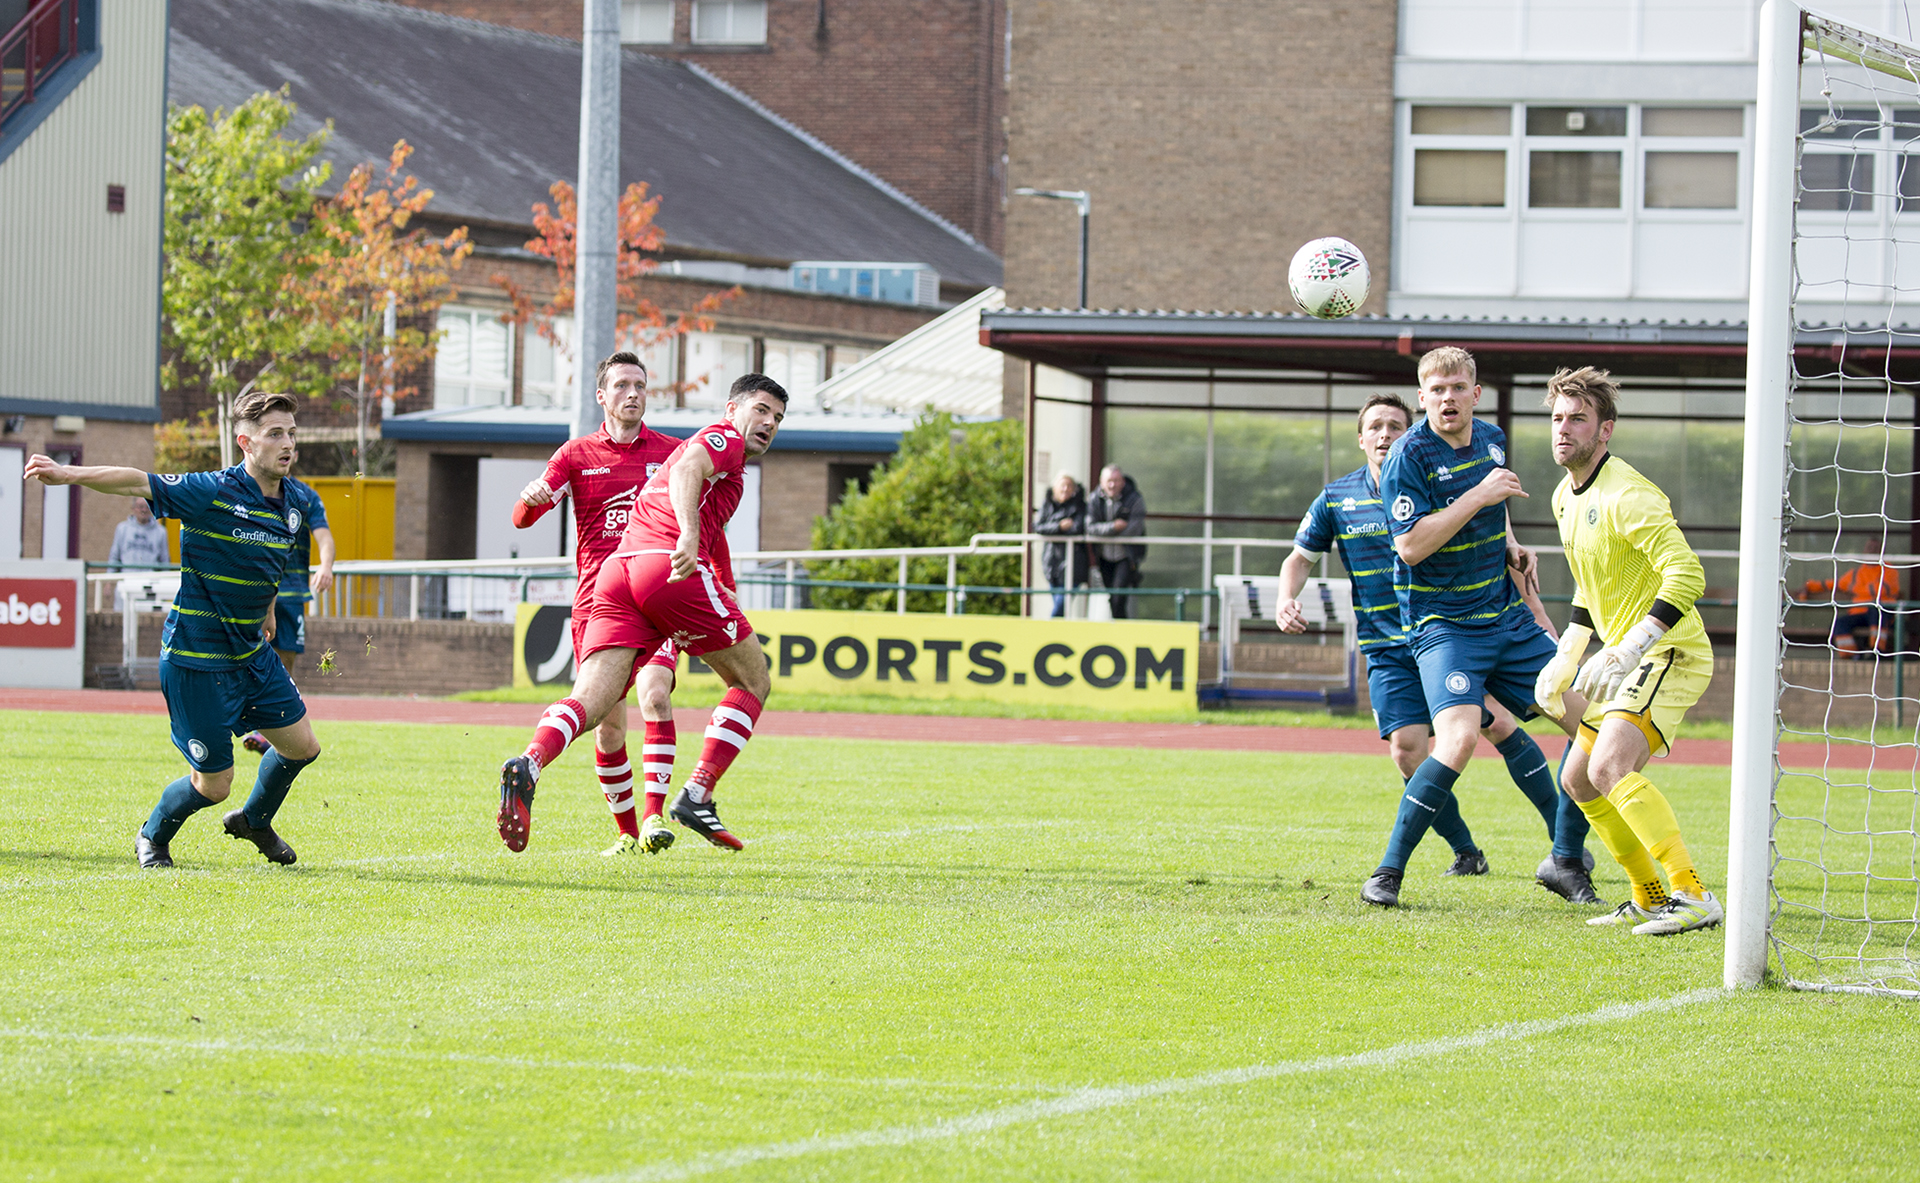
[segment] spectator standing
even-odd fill
[[[1093,537],[1110,540],[1145,535],[1146,510],[1144,500],[1133,479],[1125,474],[1118,465],[1109,465],[1101,471],[1099,486],[1089,500],[1087,533]],[[1147,550],[1145,545],[1106,541],[1096,544],[1097,560],[1103,583],[1109,591],[1113,619],[1123,619],[1131,616],[1131,597],[1122,590],[1138,586],[1139,569]]]
[[[147,500],[135,498],[128,518],[117,524],[108,558],[109,565],[164,566],[171,562],[169,541],[166,529],[154,516]]]
[[[1053,619],[1068,615],[1067,590],[1084,586],[1088,578],[1087,545],[1081,539],[1087,528],[1087,501],[1084,491],[1071,473],[1059,472],[1048,494],[1036,512],[1035,533],[1062,538],[1046,543],[1043,552],[1043,566],[1048,585],[1053,591]],[[1085,616],[1084,597],[1075,597],[1076,616]]]

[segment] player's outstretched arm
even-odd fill
[[[1409,565],[1417,565],[1445,546],[1481,509],[1514,496],[1527,497],[1516,474],[1509,469],[1495,468],[1488,476],[1453,503],[1426,515],[1394,539],[1396,554]]]
[[[325,594],[334,584],[333,568],[336,552],[335,540],[329,528],[321,527],[312,530],[311,535],[319,560],[318,568],[311,577],[310,588],[315,595]]]
[[[48,486],[77,485],[110,495],[146,497],[151,494],[150,475],[141,470],[126,467],[61,465],[42,453],[29,457],[23,473],[25,479],[37,479]]]
[[[668,582],[675,582],[692,576],[697,568],[700,533],[699,503],[703,483],[716,471],[712,457],[705,447],[689,447],[683,452],[671,471],[667,481],[669,498],[679,529],[679,536],[670,560],[673,570]]]

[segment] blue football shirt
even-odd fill
[[[269,502],[242,464],[215,472],[150,476],[150,498],[156,516],[180,520],[181,587],[162,630],[162,658],[186,668],[229,669],[244,663],[262,649],[261,626],[271,612],[294,545],[303,529],[326,527],[324,504],[311,488],[292,478],[282,479],[278,509]]]
[[[1481,509],[1450,539],[1419,565],[1411,567],[1396,558],[1395,585],[1408,635],[1434,621],[1467,627],[1490,627],[1512,610],[1528,611],[1506,568],[1507,510],[1505,501]],[[1430,513],[1443,509],[1481,481],[1496,467],[1507,467],[1505,434],[1494,424],[1474,418],[1469,446],[1456,449],[1440,437],[1424,418],[1396,442],[1383,465],[1380,484],[1392,536],[1398,538]]]
[[[1363,649],[1406,643],[1400,604],[1394,582],[1395,559],[1384,502],[1367,466],[1333,480],[1313,501],[1295,536],[1295,547],[1317,556],[1336,546],[1352,583],[1359,646]]]

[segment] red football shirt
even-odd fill
[[[723,579],[731,580],[729,552],[725,536],[726,525],[738,507],[743,494],[746,459],[743,437],[730,425],[723,422],[704,427],[679,445],[643,487],[619,551],[625,553],[670,553],[679,540],[679,525],[670,501],[668,478],[673,466],[689,448],[705,448],[711,459],[715,470],[705,481],[699,501],[700,538],[699,554]]]
[[[612,440],[604,423],[595,433],[567,441],[551,458],[543,475],[554,494],[553,501],[538,507],[515,503],[514,525],[525,527],[555,507],[563,495],[571,495],[577,534],[578,603],[590,596],[602,562],[617,550],[641,489],[678,447],[679,441],[643,426],[635,440],[623,445]]]

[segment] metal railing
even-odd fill
[[[26,104],[34,101],[38,87],[60,66],[78,54],[79,36],[79,0],[38,0],[14,26],[0,34],[0,124]]]

